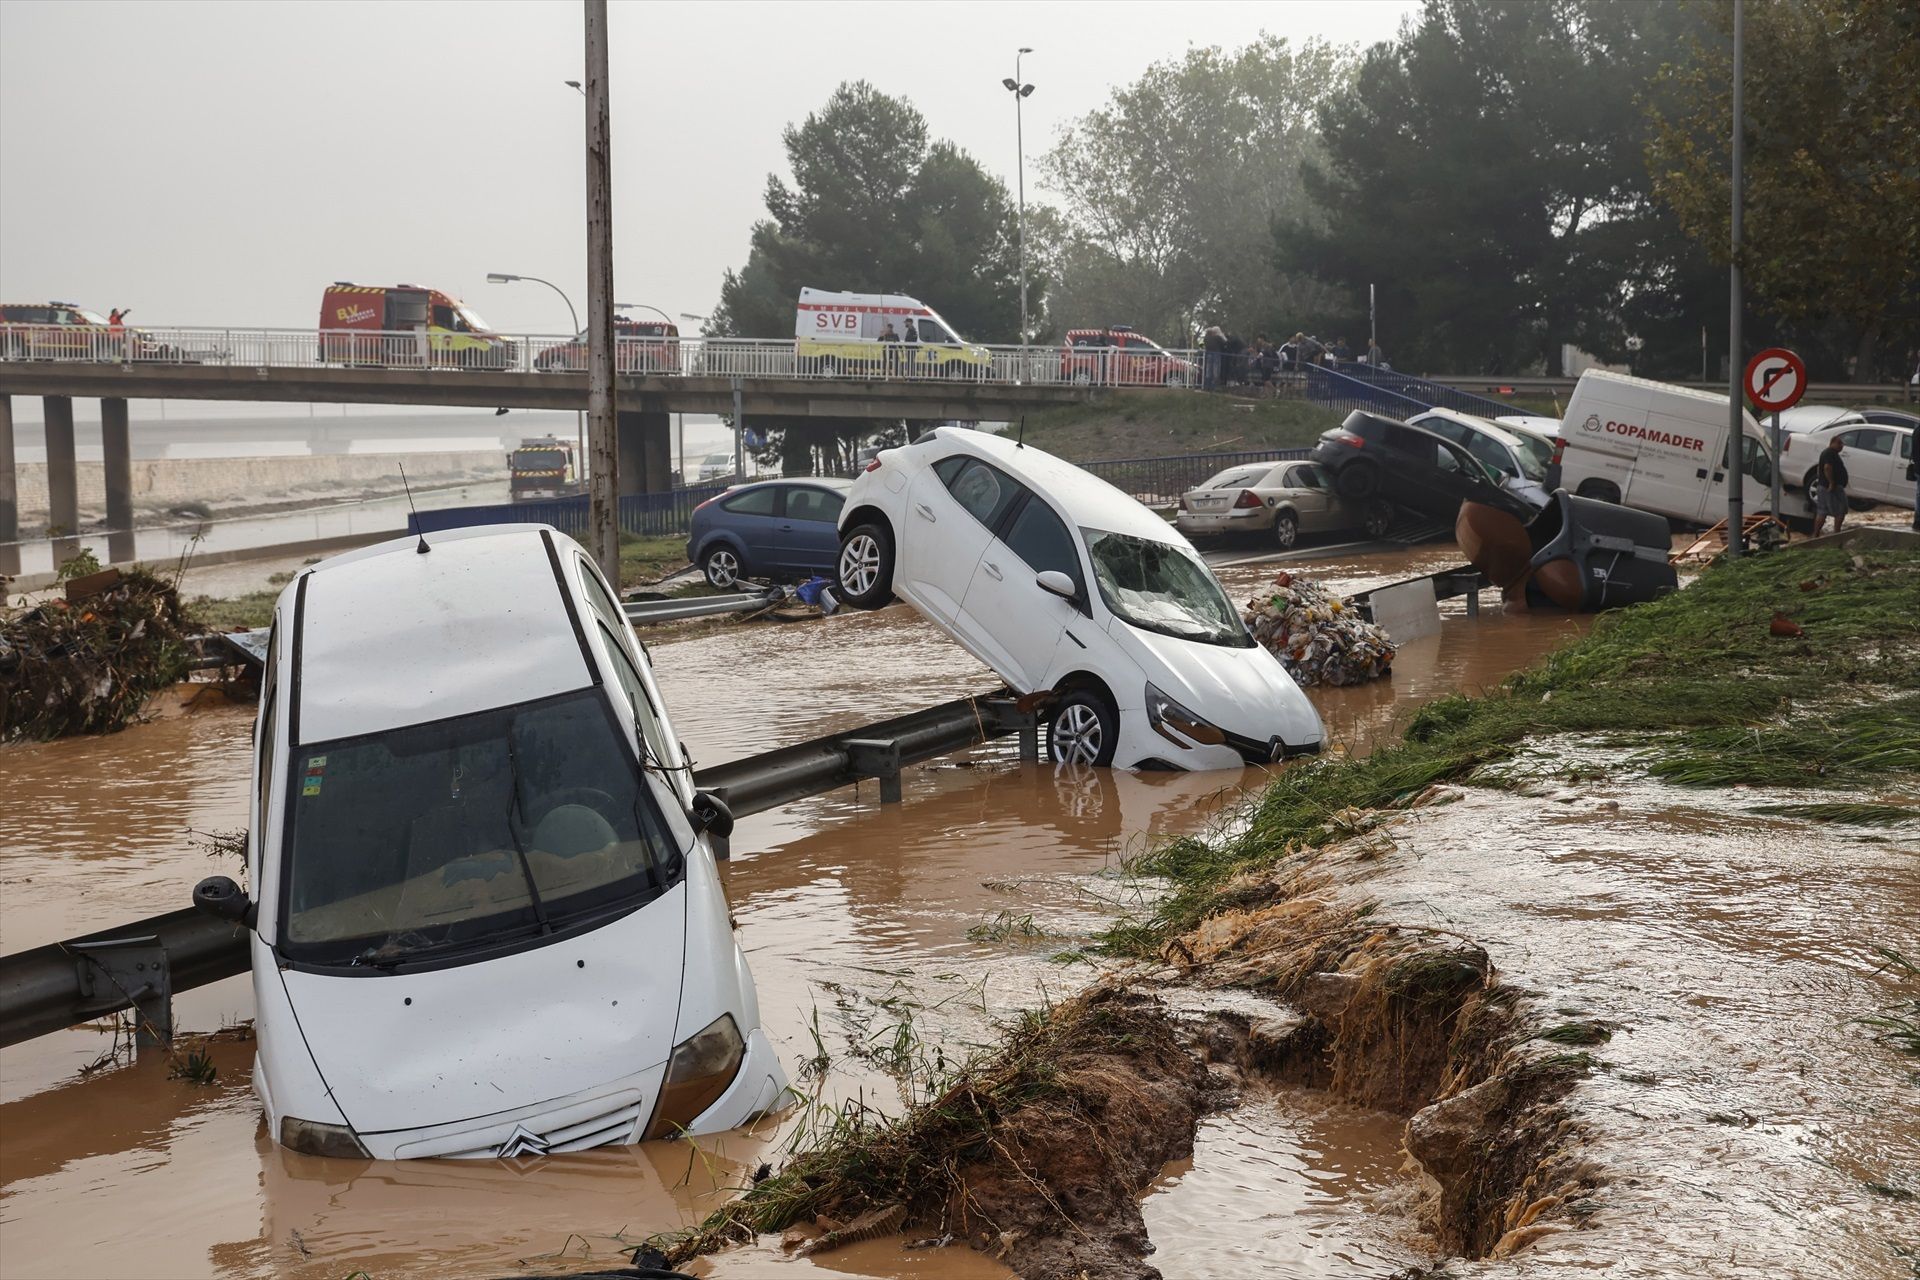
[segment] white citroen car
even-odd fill
[[[1063,460],[998,436],[942,426],[909,446],[883,451],[854,482],[843,510],[837,576],[844,600],[862,608],[879,608],[898,594],[1024,694],[1045,693],[1049,748],[1055,761],[1134,768],[1223,769],[1319,750],[1324,730],[1313,707],[1273,655],[1253,641],[1230,598],[1182,534],[1119,490]]]
[[[715,798],[696,792],[645,656],[604,580],[575,543],[547,527],[517,524],[387,542],[333,558],[298,575],[276,604],[258,716],[248,862],[252,899],[223,876],[195,888],[197,905],[250,927],[258,1048],[253,1081],[277,1141],[305,1154],[381,1159],[536,1155],[733,1128],[779,1103],[787,1082],[760,1023],[754,983],[733,931],[705,831],[725,835],[732,818]]]

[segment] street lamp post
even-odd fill
[[[691,480],[687,473],[684,443],[684,415],[676,415],[677,448],[682,486],[691,485]],[[709,316],[684,312],[679,314],[679,320],[703,324],[709,322]]]
[[[489,283],[529,282],[542,284],[552,289],[561,296],[568,309],[572,326],[570,333],[576,337],[581,333],[576,310],[566,292],[552,282],[539,278],[508,273],[490,272],[486,278]],[[577,480],[585,482],[587,458],[585,444],[584,411],[576,409]]]
[[[1021,347],[1025,347],[1029,344],[1028,301],[1025,249],[1023,102],[1034,90],[1034,85],[1023,81],[1020,70],[1021,58],[1033,49],[1021,46],[1016,55],[1016,76],[1002,81],[1004,87],[1013,94],[1016,106],[1017,171],[1018,195],[1018,235]]]

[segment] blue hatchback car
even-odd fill
[[[837,523],[851,482],[843,479],[807,477],[765,481],[736,487],[698,506],[693,512],[687,551],[690,562],[701,569],[710,585],[730,589],[743,578],[802,579],[816,575],[831,575],[839,550]]]

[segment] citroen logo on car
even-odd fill
[[[515,1158],[546,1155],[549,1151],[549,1144],[545,1139],[517,1124],[513,1131],[501,1145],[497,1153],[500,1158]]]

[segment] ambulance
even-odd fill
[[[991,368],[991,354],[983,347],[968,343],[932,308],[910,296],[834,292],[802,287],[795,322],[797,371],[832,376],[843,373],[885,376],[918,376],[985,377]],[[890,324],[898,341],[882,338]]]
[[[365,286],[342,281],[329,286],[323,294],[319,322],[319,359],[328,364],[494,369],[514,368],[518,349],[463,302],[441,291],[417,285]]]
[[[1728,500],[1727,441],[1730,425],[1726,396],[1601,370],[1588,370],[1580,376],[1561,426],[1560,485],[1574,495],[1621,504],[1691,524],[1710,525],[1726,517]],[[1771,511],[1772,458],[1761,426],[1743,409],[1739,476],[1746,513]]]

